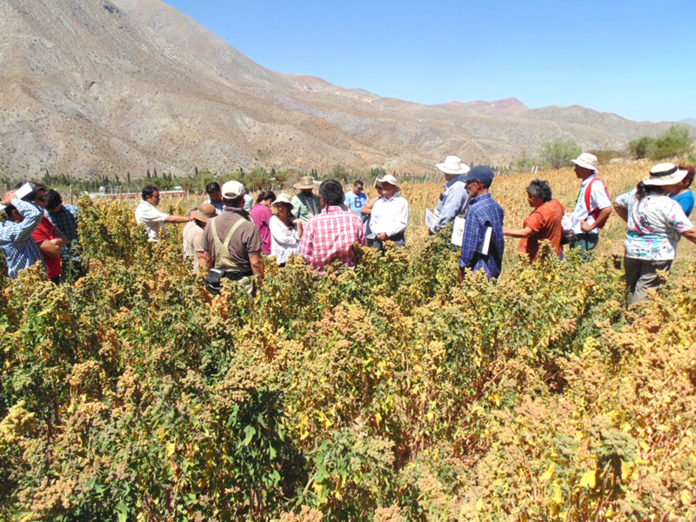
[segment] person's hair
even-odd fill
[[[239,196],[234,198],[225,198],[223,195],[223,202],[225,206],[234,207],[240,207],[240,202],[241,204],[244,200],[244,196],[243,194]]]
[[[159,192],[159,188],[157,186],[151,185],[147,185],[142,189],[141,194],[143,200],[145,200],[153,196],[154,192]]]
[[[692,166],[682,165],[678,165],[678,169],[687,171],[687,174],[684,179],[687,183],[684,187],[688,188],[690,187],[694,179],[696,173],[696,169]]]
[[[549,202],[552,198],[552,194],[551,189],[549,185],[545,180],[536,179],[531,181],[529,185],[526,189],[527,194],[532,197],[540,199],[544,202]]]
[[[270,199],[275,202],[276,196],[273,191],[261,191],[259,195],[257,196],[256,201],[257,204],[260,203],[265,200]]]
[[[358,186],[359,185],[364,186],[364,182],[362,180],[358,179],[356,180],[355,180],[353,184],[354,186]]]
[[[11,214],[13,210],[17,210],[16,209],[11,203],[4,208],[3,213],[4,211],[8,219],[11,219]]]
[[[44,196],[45,200],[45,205],[46,209],[50,211],[55,209],[62,204],[62,199],[60,195],[55,189],[50,189],[45,192]]]
[[[319,188],[319,193],[321,197],[323,197],[327,206],[340,206],[344,201],[344,194],[342,185],[337,181],[333,179],[330,179],[322,182]]]
[[[663,186],[645,185],[642,180],[638,184],[636,188],[636,192],[635,196],[638,201],[642,200],[646,196],[652,194],[658,195],[666,193]]]
[[[220,185],[216,182],[211,182],[206,185],[206,186],[205,190],[207,194],[211,194],[220,191],[221,189]]]

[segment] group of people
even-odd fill
[[[58,284],[67,265],[80,271],[80,249],[77,228],[77,206],[64,204],[59,193],[54,190],[29,182],[22,182],[2,197],[0,208],[0,213],[4,213],[4,218],[0,224],[0,246],[7,265],[7,275],[14,279],[22,269],[41,263],[48,279]]]
[[[670,271],[681,236],[696,244],[696,230],[688,218],[694,206],[694,194],[689,188],[694,178],[694,168],[666,163],[655,165],[636,188],[612,201],[605,183],[598,176],[598,159],[586,151],[573,160],[575,174],[581,181],[573,212],[567,213],[546,181],[535,179],[525,188],[532,211],[519,228],[503,227],[504,211],[489,192],[496,173],[488,166],[470,167],[454,154],[434,166],[445,176],[444,188],[428,226],[428,234],[437,234],[449,223],[459,218],[464,224],[457,245],[461,245],[458,274],[460,282],[468,271],[483,270],[489,278],[497,278],[501,272],[506,236],[521,239],[518,250],[536,262],[542,240],[548,241],[552,250],[562,259],[564,243],[579,250],[583,260],[597,246],[600,232],[613,210],[626,222],[625,260],[628,306],[647,297],[648,290],[662,285],[664,271]],[[211,182],[206,186],[207,200],[184,216],[172,215],[159,211],[160,193],[156,186],[144,186],[135,214],[136,223],[143,225],[149,241],[156,241],[168,223],[187,223],[183,230],[183,255],[191,261],[193,270],[207,272],[206,287],[216,294],[224,277],[238,282],[253,294],[255,281],[264,279],[264,256],[270,256],[282,267],[292,255],[302,256],[318,275],[332,262],[354,267],[358,245],[383,249],[386,242],[405,247],[410,205],[400,193],[400,184],[393,175],[385,175],[375,181],[377,196],[369,200],[359,179],[347,193],[336,179],[323,181],[315,195],[316,181],[306,176],[293,186],[299,191],[295,196],[263,190],[254,200],[239,181]],[[60,193],[26,181],[4,195],[0,207],[6,218],[0,223],[0,246],[7,263],[7,274],[14,279],[21,269],[42,262],[48,279],[58,284],[66,262],[79,263],[79,241],[77,231],[77,207],[63,204]]]

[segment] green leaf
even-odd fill
[[[127,521],[128,513],[128,507],[122,502],[124,501],[119,501],[119,503],[115,506],[115,510],[117,514],[118,520],[118,522],[125,522]]]
[[[256,431],[254,427],[250,425],[249,425],[244,428],[244,431],[246,435],[244,440],[243,443],[244,446],[248,446],[252,439]]]

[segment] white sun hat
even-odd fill
[[[284,203],[289,205],[291,209],[291,211],[294,207],[294,206],[291,202],[291,196],[285,193],[280,193],[277,197],[272,204],[272,206],[276,206],[280,203]]]
[[[467,174],[471,168],[461,160],[458,156],[452,155],[448,155],[443,162],[435,165],[440,171],[446,174],[451,174],[456,175]]]
[[[643,185],[658,186],[670,185],[681,182],[689,172],[686,170],[680,170],[677,166],[672,163],[661,163],[653,166],[650,170],[650,175],[644,178],[642,181]]]
[[[387,183],[396,187],[397,190],[401,190],[398,182],[394,176],[389,174],[388,174],[386,175],[385,175],[381,178],[377,178],[375,181],[375,185],[376,187],[378,183],[382,184]]]
[[[579,155],[576,159],[571,160],[572,163],[579,166],[593,171],[596,173],[598,170],[598,159],[594,154],[584,152]]]
[[[221,188],[221,193],[223,198],[234,199],[244,195],[245,191],[245,188],[243,184],[237,181],[232,180],[224,183]]]

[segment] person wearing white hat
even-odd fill
[[[459,215],[465,213],[469,198],[466,188],[466,184],[463,180],[466,174],[470,171],[470,167],[461,160],[458,156],[452,155],[448,155],[443,162],[435,165],[438,170],[444,174],[446,182],[444,187],[444,191],[440,196],[435,212],[439,219],[429,229],[429,234],[435,234]]]
[[[213,294],[219,293],[221,280],[225,278],[238,282],[252,296],[255,292],[255,286],[251,278],[254,274],[261,281],[264,276],[264,265],[261,253],[262,246],[258,229],[250,219],[249,215],[244,209],[245,187],[238,181],[227,181],[221,188],[224,205],[220,215],[209,220],[204,230],[204,240],[208,272],[206,279],[206,288]]]
[[[626,223],[626,231],[624,264],[626,281],[626,301],[627,307],[646,298],[648,290],[657,288],[665,281],[658,275],[657,270],[669,270],[674,259],[679,238],[683,237],[696,244],[696,230],[678,202],[670,198],[670,193],[678,189],[681,181],[689,172],[680,169],[671,163],[662,163],[652,167],[649,175],[642,180],[635,189],[618,197],[613,205],[617,213]]]
[[[582,180],[573,212],[570,216],[570,220],[574,237],[570,244],[570,248],[581,248],[581,256],[585,261],[587,258],[587,252],[595,248],[599,238],[599,231],[605,224],[612,211],[612,203],[606,185],[597,175],[598,171],[598,159],[594,154],[584,152],[571,161],[575,166],[575,176]]]
[[[409,208],[407,200],[398,194],[400,188],[398,182],[394,176],[388,174],[377,179],[375,183],[381,185],[382,189],[381,197],[374,203],[370,216],[370,233],[368,237],[369,245],[382,250],[385,241],[392,241],[398,246],[405,246],[405,232],[408,222]]]
[[[290,196],[282,192],[271,205],[276,209],[276,214],[271,217],[269,225],[271,237],[271,250],[270,255],[274,257],[278,265],[284,266],[290,256],[294,254],[299,254],[299,247],[302,234],[302,221],[292,215],[293,206]]]
[[[291,199],[295,213],[304,225],[313,217],[321,213],[321,209],[320,197],[314,194],[313,190],[315,183],[311,176],[303,176],[299,182],[292,186],[300,192]]]
[[[7,219],[0,221],[0,249],[6,261],[8,277],[15,279],[19,271],[36,263],[42,263],[42,257],[37,244],[31,236],[41,221],[43,216],[41,209],[36,205],[17,197],[15,191],[9,191],[2,198],[0,205],[0,212],[7,214]]]

